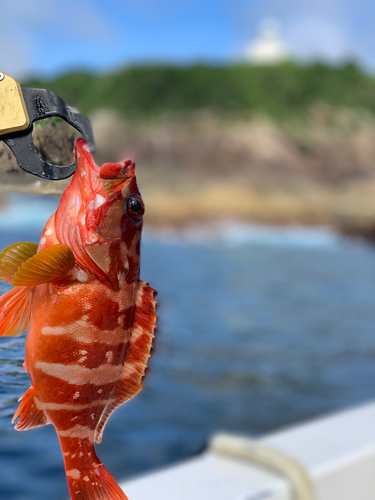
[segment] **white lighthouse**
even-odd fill
[[[261,31],[259,37],[249,44],[245,51],[245,56],[251,63],[259,65],[276,65],[282,62],[289,60],[291,56],[286,46],[279,35],[279,25],[277,21],[273,20],[266,20],[261,23]]]

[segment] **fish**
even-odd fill
[[[75,500],[126,500],[127,496],[97,456],[94,443],[101,443],[104,426],[112,412],[140,391],[151,353],[157,320],[155,292],[147,282],[140,280],[140,249],[144,204],[137,186],[134,163],[130,160],[96,166],[85,139],[79,138],[75,141],[73,157],[77,160],[77,168],[69,185],[64,192],[58,207],[45,226],[39,243],[20,242],[7,247],[0,255],[0,278],[14,286],[0,298],[0,336],[20,335],[27,329],[24,369],[30,374],[31,386],[20,399],[20,404],[14,415],[15,429],[21,431],[49,424],[54,426],[60,443],[71,498]]]

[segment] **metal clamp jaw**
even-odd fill
[[[76,161],[67,166],[61,166],[50,164],[39,158],[35,150],[32,135],[33,123],[39,120],[52,117],[60,117],[81,133],[82,137],[86,140],[90,148],[91,152],[95,152],[96,147],[90,122],[74,108],[52,92],[44,89],[36,89],[25,87],[21,88],[18,82],[3,73],[0,73],[0,140],[4,141],[12,151],[20,167],[25,171],[42,178],[52,180],[64,180],[73,174],[77,166]]]

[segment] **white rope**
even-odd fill
[[[266,444],[259,440],[227,434],[219,434],[214,436],[209,445],[209,450],[228,455],[246,459],[265,466],[285,476],[291,483],[293,495],[295,500],[315,500],[315,495],[312,481],[307,472],[299,462],[281,451]]]

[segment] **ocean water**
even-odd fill
[[[193,226],[179,232],[169,230],[144,232],[141,277],[158,290],[159,320],[155,346],[142,392],[113,413],[106,427],[102,444],[97,447],[98,455],[117,479],[121,480],[199,453],[216,431],[224,430],[256,435],[375,398],[375,247],[360,241],[344,239],[324,229],[258,227],[226,221],[209,228]],[[60,449],[52,425],[26,432],[15,432],[10,422],[19,398],[29,387],[29,378],[22,368],[24,356],[24,337],[0,338],[0,498],[10,500],[69,499]],[[2,248],[16,241],[38,241],[44,223],[57,206],[57,200],[14,195],[0,214],[0,242]],[[0,293],[9,288],[6,284],[0,284]]]

